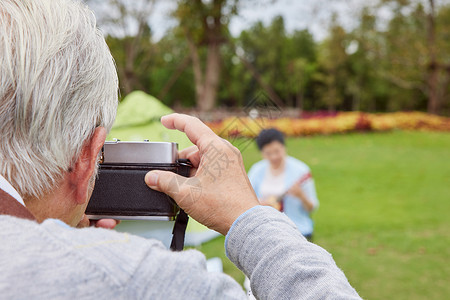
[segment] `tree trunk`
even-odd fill
[[[304,109],[304,94],[302,90],[300,89],[295,98],[295,108],[296,106],[299,110],[301,114],[302,113]]]
[[[441,75],[442,73],[442,81],[440,85],[439,98],[442,99],[439,112],[441,115],[445,115],[449,116],[450,114],[450,103],[448,99],[450,99],[450,64],[448,65],[443,65]]]
[[[122,84],[125,94],[127,94],[131,93],[134,89],[134,84],[133,80],[134,76],[134,66],[133,66],[135,58],[135,50],[133,46],[127,41],[125,43],[125,58],[124,75],[122,79]]]
[[[438,114],[440,106],[439,91],[438,93],[439,85],[439,65],[437,61],[436,48],[436,43],[435,36],[436,32],[435,15],[435,11],[434,0],[429,0],[430,10],[428,17],[428,34],[427,38],[428,42],[429,60],[427,80],[428,92],[428,113]]]
[[[203,78],[201,64],[198,52],[198,48],[195,44],[193,40],[188,36],[187,35],[187,40],[190,51],[191,58],[192,62],[194,77],[195,87],[195,91],[196,95],[197,105],[200,103],[203,98],[204,91]]]
[[[439,112],[440,105],[439,92],[438,94],[439,75],[439,71],[436,65],[432,64],[429,67],[429,72],[427,80],[428,86],[428,105],[427,109],[429,113],[436,114]]]
[[[147,25],[146,20],[142,17],[137,20],[139,24],[137,34],[131,39],[126,39],[124,44],[125,50],[125,62],[124,69],[121,80],[122,84],[122,88],[125,95],[130,93],[136,89],[143,89],[143,87],[139,81],[138,74],[136,73],[135,64],[138,55],[139,49],[139,43],[143,38],[144,30]]]
[[[220,74],[220,45],[217,43],[210,43],[208,46],[208,51],[206,68],[204,80],[203,85],[203,93],[202,97],[198,99],[198,106],[201,111],[209,111],[213,109],[215,105],[216,100]]]

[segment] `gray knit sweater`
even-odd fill
[[[73,229],[55,220],[48,220],[39,225],[32,221],[0,215],[0,298],[5,299],[247,299],[240,285],[224,273],[207,273],[204,255],[197,251],[191,250],[175,253],[168,250],[159,242],[109,230],[95,228]],[[260,299],[359,299],[358,295],[335,264],[330,254],[321,248],[306,241],[287,217],[271,208],[258,206],[246,212],[235,221],[226,238],[226,249],[228,257],[251,279],[253,293]]]

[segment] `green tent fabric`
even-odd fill
[[[141,91],[134,91],[126,96],[119,105],[115,122],[107,138],[108,141],[116,138],[122,141],[141,141],[146,140],[158,142],[177,142],[180,150],[193,145],[184,133],[174,130],[170,130],[164,127],[160,122],[160,118],[165,115],[172,113],[174,111],[162,103],[156,98]],[[170,242],[173,222],[155,221],[123,221],[115,228],[119,231],[126,231],[146,237],[159,239],[167,246]],[[198,245],[218,235],[219,234],[208,229],[191,218],[190,219],[186,236],[186,245]]]
[[[180,150],[192,145],[184,133],[174,130],[170,130],[164,127],[159,121],[162,116],[172,113],[174,111],[163,104],[156,98],[141,91],[134,91],[125,97],[119,105],[115,122],[106,140],[111,140],[115,138],[122,140],[133,141],[142,141],[146,139],[150,141],[177,142]]]

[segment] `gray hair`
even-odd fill
[[[118,80],[114,62],[102,34],[96,27],[96,22],[92,11],[79,1],[63,0],[0,0],[0,172],[18,191],[24,197],[38,197],[57,186],[64,173],[69,170],[79,155],[84,143],[92,137],[96,127],[101,126],[110,130],[116,114],[118,98]]]

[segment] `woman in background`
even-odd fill
[[[304,163],[297,159],[287,155],[283,133],[273,128],[261,131],[256,140],[259,149],[264,159],[254,164],[249,171],[248,176],[258,198],[263,205],[270,205],[284,212],[295,224],[303,235],[310,241],[312,241],[313,231],[313,222],[309,214],[319,206],[314,183],[312,178],[310,168]]]

